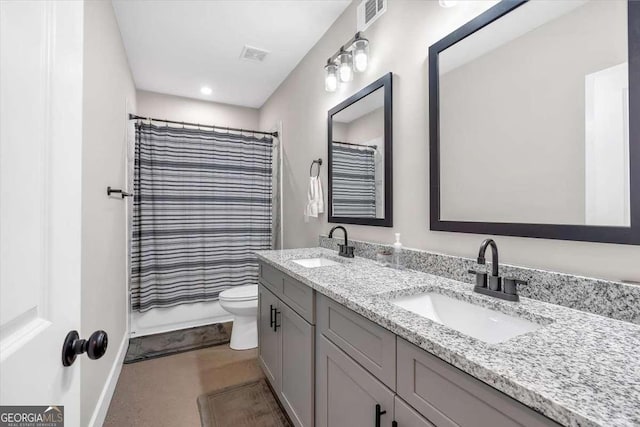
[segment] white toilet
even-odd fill
[[[219,301],[222,308],[234,316],[230,345],[231,349],[238,350],[244,350],[254,348],[258,346],[257,321],[258,295],[258,285],[246,285],[228,289],[220,293],[219,297]]]

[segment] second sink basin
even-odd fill
[[[464,334],[491,344],[499,343],[520,335],[540,329],[542,325],[467,302],[453,298],[434,292],[397,298],[392,303],[407,310],[432,320]]]
[[[307,268],[314,268],[328,266],[337,265],[341,264],[337,262],[326,258],[318,257],[320,258],[313,258],[293,260],[293,262]]]

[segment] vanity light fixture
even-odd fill
[[[212,93],[212,89],[210,87],[205,86],[201,87],[201,90],[200,90],[203,95],[211,95]]]
[[[338,66],[333,62],[329,60],[324,68],[325,68],[325,90],[328,92],[335,92],[338,86]]]
[[[335,54],[328,59],[325,67],[325,90],[329,92],[333,92],[337,89],[339,82],[348,82],[353,80],[354,72],[364,72],[368,67],[369,41],[365,38],[363,38],[360,32],[357,32],[354,37],[339,49]]]

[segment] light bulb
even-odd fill
[[[352,45],[353,52],[353,56],[354,70],[357,72],[361,72],[365,71],[368,65],[368,39],[360,38],[358,32],[357,38]]]
[[[325,67],[325,90],[328,92],[333,92],[337,89],[338,85],[338,80],[337,69],[338,67],[333,63],[329,62]]]
[[[339,62],[339,76],[341,82],[348,82],[353,80],[353,55],[349,52],[343,52],[338,56]]]
[[[212,89],[209,87],[204,86],[202,87],[201,88],[201,93],[205,95],[211,95],[212,93]]]
[[[354,65],[355,71],[360,72],[362,72],[366,70],[368,63],[368,56],[366,53],[362,52],[356,52],[354,58]]]
[[[339,71],[340,71],[340,80],[343,82],[348,82],[352,80],[353,78],[353,71],[351,67],[347,64],[341,64]]]

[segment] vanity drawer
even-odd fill
[[[397,393],[401,397],[437,427],[474,426],[510,427],[521,426],[559,426],[555,422],[538,413],[504,394],[425,351],[398,337],[397,348],[398,371],[397,376]]]
[[[392,390],[396,389],[396,338],[394,334],[326,297],[319,294],[317,298],[317,323],[319,332],[331,341]]]
[[[285,275],[278,270],[260,261],[259,266],[259,281],[270,290],[276,294],[276,296],[281,296],[283,288],[283,283]]]
[[[311,324],[315,324],[314,306],[315,306],[314,290],[310,287],[290,277],[285,275],[283,282],[283,287],[281,296],[282,300],[301,316]]]

